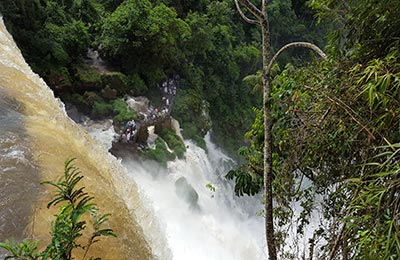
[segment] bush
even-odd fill
[[[128,109],[126,104],[123,100],[119,99],[117,99],[112,102],[112,109],[115,114],[116,114],[113,119],[116,122],[120,123],[125,122],[129,120],[134,119],[137,117],[135,111],[131,110]]]
[[[0,248],[6,249],[11,254],[4,259],[32,259],[37,260],[58,259],[69,260],[73,259],[72,254],[74,249],[80,249],[84,250],[84,255],[82,259],[87,259],[86,256],[91,246],[102,236],[116,236],[111,229],[101,227],[107,222],[110,214],[97,214],[98,209],[96,204],[91,201],[95,198],[90,196],[84,191],[84,187],[77,188],[77,185],[83,177],[78,168],[73,165],[75,158],[66,160],[64,168],[64,175],[55,182],[49,181],[41,183],[50,185],[57,188],[53,198],[47,205],[48,208],[55,206],[60,203],[64,203],[60,208],[55,220],[52,225],[51,235],[52,239],[50,243],[43,252],[36,252],[39,242],[25,240],[18,244],[8,241],[0,244]],[[77,239],[83,237],[84,233],[88,238],[87,243],[77,242]],[[88,223],[92,223],[90,229],[94,231],[90,235],[85,232]],[[91,221],[87,222],[81,219],[85,216],[91,216]],[[93,260],[93,257],[88,258]]]
[[[129,90],[128,83],[128,79],[126,75],[120,72],[110,72],[101,75],[101,81],[104,88],[108,86],[109,87],[114,89],[117,90],[118,94],[122,96],[126,94],[128,94]]]
[[[113,113],[113,106],[110,104],[103,102],[95,102],[92,110],[91,115],[94,118],[100,118],[112,115]]]
[[[145,83],[139,75],[135,73],[135,74],[129,76],[128,78],[128,82],[130,90],[129,91],[131,95],[137,96],[145,94],[148,89]]]

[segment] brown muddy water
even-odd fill
[[[138,194],[136,184],[125,180],[126,172],[118,161],[108,153],[100,143],[92,139],[83,129],[68,118],[61,104],[41,78],[34,74],[23,58],[20,51],[7,31],[0,17],[0,210],[0,241],[7,239],[20,240],[25,237],[42,240],[41,247],[45,246],[51,239],[49,233],[56,209],[47,209],[46,205],[51,198],[53,190],[39,183],[45,180],[55,180],[63,174],[64,163],[67,158],[76,157],[76,164],[84,175],[83,184],[89,194],[93,196],[102,213],[111,213],[109,225],[119,237],[116,238],[106,238],[95,244],[91,250],[92,255],[104,259],[153,259],[150,247],[146,240],[141,227],[137,223],[137,219],[149,217],[143,214],[143,206]],[[83,252],[76,252],[76,256],[79,260]],[[0,254],[0,259],[4,258],[4,250]]]

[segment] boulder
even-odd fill
[[[191,209],[196,210],[196,211],[201,209],[200,208],[198,204],[198,198],[199,198],[198,194],[194,188],[187,182],[186,178],[182,176],[183,177],[178,178],[175,183],[175,191],[178,197],[182,199],[188,204]]]

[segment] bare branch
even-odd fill
[[[267,67],[266,71],[267,75],[269,75],[272,67],[278,57],[281,53],[287,49],[294,47],[303,47],[308,48],[313,50],[320,56],[324,59],[326,59],[326,55],[319,47],[314,44],[307,42],[293,42],[284,46],[274,55],[269,64]]]
[[[261,10],[264,15],[267,13],[267,0],[262,0],[262,9]]]
[[[241,9],[239,4],[238,1],[239,0],[235,0],[235,4],[238,11],[241,16],[247,23],[252,24],[260,24],[260,22],[256,20],[251,19],[247,17],[246,16]]]
[[[332,107],[329,107],[323,115],[318,122],[317,128],[318,127],[320,127],[322,123],[325,119],[329,113],[331,111]]]
[[[255,6],[249,1],[247,0],[239,0],[241,4],[243,4],[256,18],[260,21],[264,19],[264,14]]]

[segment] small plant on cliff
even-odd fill
[[[96,242],[100,236],[116,236],[111,229],[101,227],[107,221],[110,214],[98,214],[98,209],[95,203],[92,202],[93,198],[84,191],[84,187],[77,188],[77,185],[83,177],[79,169],[73,164],[74,158],[65,161],[64,175],[54,182],[50,180],[42,183],[55,186],[56,190],[54,197],[46,206],[49,208],[60,203],[64,203],[60,208],[55,221],[53,222],[51,232],[52,240],[43,252],[37,252],[38,242],[33,242],[25,240],[18,244],[8,241],[4,243],[0,243],[0,247],[5,249],[11,254],[4,259],[33,259],[38,260],[51,259],[68,260],[72,259],[72,252],[75,248],[84,250],[83,259],[85,259],[91,246]],[[87,222],[81,218],[88,215],[92,216],[92,228],[93,232],[89,234],[86,243],[80,239],[84,234]]]

